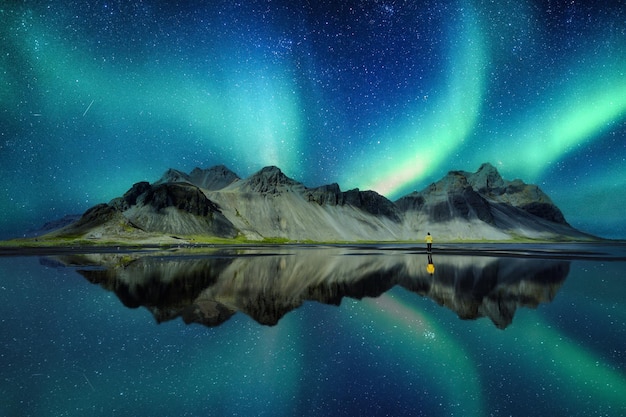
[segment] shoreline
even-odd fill
[[[0,257],[41,256],[68,255],[68,254],[154,252],[182,255],[200,254],[204,251],[210,251],[236,249],[240,250],[285,249],[302,250],[320,248],[354,250],[358,256],[358,251],[380,251],[380,255],[399,251],[405,254],[423,255],[427,254],[425,243],[420,241],[402,242],[253,242],[186,243],[172,244],[125,242],[81,245],[75,242],[59,245],[44,244],[40,245],[11,245],[12,241],[0,241]],[[433,256],[475,256],[516,257],[550,259],[626,261],[626,241],[517,241],[450,241],[433,244]]]

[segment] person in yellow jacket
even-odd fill
[[[427,252],[432,252],[432,245],[433,239],[430,233],[428,231],[426,238],[425,238],[427,246]]]

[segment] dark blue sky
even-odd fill
[[[0,172],[0,237],[12,236],[68,213],[80,213],[91,206],[123,194],[135,181],[156,181],[168,167],[185,170],[224,163],[244,178],[266,165],[278,165],[286,174],[310,187],[337,181],[343,189],[373,189],[392,199],[422,188],[454,169],[474,171],[484,162],[493,163],[507,180],[517,178],[540,185],[562,209],[571,225],[607,237],[626,237],[626,222],[620,208],[626,205],[626,18],[623,2],[552,1],[285,1],[236,2],[104,1],[78,2],[26,1],[0,6]]]

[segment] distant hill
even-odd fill
[[[47,233],[52,232],[68,225],[76,221],[81,218],[81,214],[67,214],[61,218],[47,222],[38,228],[26,231],[23,235],[24,237],[29,238],[40,236]]]
[[[223,165],[205,169],[196,168],[189,174],[170,169],[156,183],[141,182],[134,184],[123,196],[91,208],[81,218],[49,235],[99,239],[140,239],[148,235],[201,236],[227,238],[244,237],[251,240],[262,240],[266,238],[282,238],[294,241],[386,241],[421,240],[428,231],[439,241],[465,239],[509,240],[519,238],[550,240],[587,240],[593,237],[575,229],[568,224],[560,210],[538,186],[527,184],[520,180],[505,181],[491,164],[483,164],[477,172],[451,171],[445,177],[421,191],[412,193],[393,202],[373,191],[350,190],[342,191],[337,183],[311,188],[286,176],[277,166],[266,167],[244,180]]]

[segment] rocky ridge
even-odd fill
[[[223,165],[205,169],[196,168],[188,174],[169,168],[156,183],[140,182],[135,184],[123,196],[89,210],[77,221],[53,233],[57,235],[81,235],[92,238],[104,237],[123,238],[124,234],[151,233],[186,236],[199,235],[231,239],[240,235],[248,239],[282,238],[290,240],[335,241],[357,241],[361,240],[392,241],[421,239],[429,230],[438,240],[473,239],[506,240],[514,238],[548,239],[555,240],[592,238],[570,226],[559,209],[539,187],[519,180],[505,181],[491,164],[483,164],[477,172],[451,171],[443,178],[418,192],[414,192],[393,202],[373,191],[350,190],[342,191],[337,183],[310,188],[287,176],[276,166],[266,167],[244,180]]]

